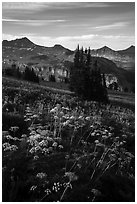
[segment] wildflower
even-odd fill
[[[51,191],[50,189],[46,189],[44,192],[48,195],[52,192]]]
[[[132,158],[134,158],[134,155],[131,153],[130,152],[126,152],[125,154]]]
[[[96,189],[92,189],[91,191],[94,195],[95,196],[100,196],[101,194],[101,192],[100,191]]]
[[[63,107],[61,108],[67,111],[69,111],[69,108],[67,107]]]
[[[39,133],[43,136],[45,136],[47,134],[47,130],[44,130]]]
[[[89,121],[90,119],[89,115],[88,117],[84,118]]]
[[[70,122],[70,120],[67,120],[66,123],[67,126]]]
[[[14,132],[18,130],[20,128],[17,126],[13,126],[15,127],[11,127],[10,130]]]
[[[74,172],[66,172],[65,175],[66,176],[68,177],[70,181],[74,181],[78,179],[78,178],[77,174],[76,176]]]
[[[119,141],[119,139],[121,138],[117,137],[116,136],[115,141]]]
[[[39,146],[45,146],[45,141],[43,139],[40,143],[39,141]]]
[[[82,165],[81,164],[77,164],[77,166],[80,170],[82,167]]]
[[[33,185],[30,189],[30,191],[34,191],[37,187],[38,186]]]
[[[46,137],[47,141],[52,142],[53,142],[53,138],[48,136]]]
[[[63,146],[61,145],[58,146],[59,149],[63,149]]]
[[[30,116],[33,118],[38,118],[38,115],[34,114],[36,115]]]
[[[122,142],[120,142],[121,147],[124,143]]]
[[[15,151],[19,148],[15,145],[12,145],[7,147],[3,150],[6,151]]]
[[[36,176],[37,178],[42,179],[47,177],[47,174],[42,172],[40,174],[39,172]]]
[[[8,143],[3,143],[2,147],[3,145],[3,149],[4,148],[10,147],[10,144]]]
[[[76,118],[73,116],[72,116],[68,119],[73,120]]]
[[[69,125],[70,121],[71,120],[68,120],[61,125],[65,126]]]
[[[57,147],[58,143],[56,142],[55,141],[52,145],[53,147]]]
[[[35,152],[41,150],[41,147],[40,146],[36,146],[35,148]]]
[[[55,108],[50,110],[50,113],[56,113],[58,109],[57,108],[56,106]]]
[[[58,116],[54,116],[54,119],[57,120],[58,118]]]
[[[102,137],[104,140],[108,138],[106,135],[103,135]]]
[[[108,133],[108,136],[111,137],[112,135],[112,133]]]
[[[105,146],[101,143],[96,143],[96,146],[100,147],[104,147]]]
[[[40,157],[36,155],[35,157],[34,155],[34,160],[38,160],[39,158]]]
[[[59,114],[61,118],[64,114],[63,111],[62,111],[59,113]]]
[[[83,116],[79,116],[78,119],[81,119],[79,120],[83,119]]]
[[[36,134],[36,131],[32,131],[31,130],[30,135]]]
[[[34,135],[34,137],[35,141],[36,139],[40,139],[41,137],[41,135],[39,134],[38,134]]]
[[[14,137],[13,140],[17,141],[21,141],[22,140],[16,137]]]
[[[32,113],[28,113],[30,112],[26,113],[25,117],[26,116],[32,116]]]
[[[35,148],[33,147],[28,151],[32,154],[35,152]]]
[[[11,135],[7,135],[6,138],[7,139],[9,139],[14,140],[14,139]]]
[[[127,135],[123,134],[122,136],[123,138],[127,138]]]
[[[95,132],[93,132],[92,131],[91,136],[95,136]]]
[[[30,121],[32,120],[29,118],[28,118],[24,120],[25,122]]]
[[[61,104],[56,104],[56,108],[59,110],[61,108]]]
[[[97,140],[93,141],[97,144],[99,144],[99,140]]]

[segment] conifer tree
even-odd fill
[[[100,74],[102,73],[101,72],[96,59],[93,64],[90,52],[90,48],[84,52],[83,49],[83,47],[80,51],[79,46],[78,47],[75,54],[74,61],[73,65],[70,71],[70,86],[71,90],[75,92],[77,95],[85,99],[91,100],[102,101],[107,101],[107,93],[105,80],[105,76]]]

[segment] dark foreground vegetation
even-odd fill
[[[65,201],[70,202],[74,201],[90,202],[94,201],[99,202],[135,202],[135,136],[134,132],[135,124],[135,116],[133,110],[109,104],[105,105],[94,101],[81,100],[77,97],[65,94],[48,91],[41,87],[25,82],[3,78],[2,129],[3,127],[2,136],[3,147],[2,162],[3,166],[2,171],[2,198],[4,202],[36,202]]]
[[[106,86],[105,75],[101,73],[97,60],[95,62],[93,61],[92,60],[90,52],[90,47],[87,51],[87,49],[83,50],[83,48],[79,49],[79,45],[76,51],[74,58],[74,62],[70,70],[70,80],[69,78],[70,84],[70,89],[73,91],[80,97],[87,100],[92,100],[96,101],[103,102],[107,103],[108,101],[107,87]]]

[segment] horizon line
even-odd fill
[[[34,43],[33,41],[28,38],[30,37],[23,36],[25,37],[21,37],[19,38],[17,37],[16,39],[12,39],[10,40],[6,39],[2,40],[2,42],[5,41],[9,41],[7,42],[18,40],[22,40],[20,39],[26,38],[34,44],[36,45],[45,47],[50,48],[54,47],[56,45],[60,45],[65,48],[70,50],[71,51],[75,51],[77,48],[79,44],[79,42],[75,50],[73,50],[62,45],[57,43],[52,46],[47,46]],[[135,47],[135,45],[131,44],[131,45],[123,49],[119,49],[117,50],[113,49],[110,47],[106,45],[104,45],[98,48],[93,48],[91,49],[89,45],[89,47],[91,50],[95,50],[100,49],[104,47],[108,47],[110,49],[114,51],[118,51],[125,50],[131,47]],[[81,48],[83,47],[85,46],[81,46]],[[83,48],[86,49],[87,47]]]

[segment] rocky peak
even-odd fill
[[[8,41],[9,40],[4,40],[3,39],[2,46],[14,47],[18,47],[19,49],[19,47],[26,48],[31,47],[35,44],[28,39],[29,38],[24,37],[19,39]]]

